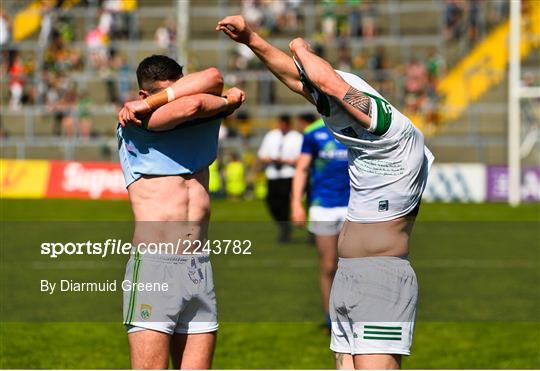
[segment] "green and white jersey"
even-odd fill
[[[332,134],[348,148],[351,192],[348,207],[348,220],[366,223],[392,220],[405,215],[412,211],[419,202],[426,185],[429,170],[434,158],[430,151],[425,147],[423,134],[414,126],[410,120],[389,103],[373,88],[357,75],[340,71],[336,71],[349,85],[371,97],[372,109],[372,120],[370,128],[366,129],[361,125],[334,99],[328,97],[328,109],[323,119]]]

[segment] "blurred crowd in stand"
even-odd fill
[[[499,24],[508,16],[509,8],[509,2],[505,0],[445,0],[444,22],[445,24],[445,36],[446,40],[456,42],[465,41],[467,48],[469,48],[495,26]]]
[[[110,111],[124,101],[137,97],[134,75],[136,63],[129,51],[134,45],[127,42],[141,40],[142,31],[136,13],[137,2],[116,0],[94,0],[74,1],[79,9],[88,10],[88,18],[77,17],[65,7],[69,0],[42,1],[41,10],[41,23],[35,51],[18,48],[18,43],[12,40],[12,26],[14,15],[0,10],[0,72],[7,77],[8,94],[7,103],[11,110],[18,110],[24,105],[41,105],[53,116],[53,134],[89,138],[96,134],[92,130],[92,112],[102,109]],[[381,34],[379,25],[383,17],[393,17],[381,3],[371,0],[323,0],[314,8],[309,0],[243,0],[241,8],[242,13],[251,26],[266,37],[288,40],[301,34],[310,41],[318,54],[327,59],[338,69],[358,73],[393,103],[401,108],[424,130],[429,130],[427,124],[437,124],[437,83],[446,70],[448,56],[441,47],[426,48],[423,55],[411,55],[408,60],[400,60],[388,46],[358,47],[357,40],[376,40]],[[489,30],[507,17],[509,3],[504,0],[444,0],[441,24],[449,49],[455,44],[469,47],[482,38]],[[229,59],[225,78],[228,84],[247,88],[247,82],[256,77],[256,94],[252,95],[251,101],[263,106],[279,103],[276,91],[277,83],[274,78],[246,46],[236,45]],[[165,17],[150,36],[156,48],[155,52],[176,57],[176,25],[173,18]],[[223,129],[223,137],[234,137],[239,129],[247,121],[241,113],[234,124]],[[83,28],[78,24],[83,18],[85,23]]]
[[[301,34],[310,41],[316,53],[330,61],[337,69],[358,73],[392,102],[406,111],[423,130],[429,131],[437,125],[437,83],[446,70],[448,62],[443,52],[444,44],[418,55],[412,55],[405,61],[390,57],[386,46],[363,48],[353,53],[350,41],[375,39],[379,36],[378,21],[382,17],[393,17],[379,9],[377,1],[365,0],[323,0],[317,14],[306,13],[305,0],[274,1],[268,0],[244,0],[242,13],[251,26],[265,37],[278,38],[290,38]],[[443,16],[445,46],[451,49],[454,44],[461,45],[455,56],[459,57],[463,55],[490,30],[506,18],[508,13],[508,2],[504,0],[445,0]],[[258,104],[276,104],[275,80],[247,47],[239,44],[229,59],[229,81],[241,85],[246,83],[247,73],[256,73],[259,77],[257,88]],[[307,26],[312,21],[312,28]]]
[[[75,18],[65,7],[64,1],[44,1],[41,5],[41,22],[35,50],[31,53],[20,49],[17,42],[12,39],[12,21],[6,13],[0,13],[0,27],[2,51],[0,59],[0,71],[8,76],[9,108],[16,111],[24,105],[42,105],[53,116],[53,134],[71,137],[88,138],[94,135],[92,131],[92,102],[88,84],[88,76],[82,72],[96,73],[101,77],[104,100],[111,105],[118,105],[127,99],[135,97],[132,85],[133,72],[124,55],[117,52],[112,44],[115,40],[134,39],[132,10],[128,2],[114,0],[104,1],[86,1],[86,6],[95,10],[94,26],[90,27],[82,37],[77,38],[75,21],[81,18]]]

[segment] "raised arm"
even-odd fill
[[[219,70],[213,66],[204,70],[186,75],[171,85],[171,87],[174,92],[175,97],[182,97],[202,93],[217,95],[221,95],[223,88],[223,78]]]
[[[146,111],[140,110],[136,113],[143,115],[148,113],[160,107],[177,99],[187,96],[204,93],[209,94],[220,95],[223,88],[223,79],[218,69],[213,67],[205,70],[187,75],[181,78],[162,91],[152,95],[143,100],[147,107]]]
[[[273,46],[248,27],[243,17],[239,15],[226,17],[217,23],[216,31],[222,31],[234,41],[247,45],[278,79],[293,91],[303,96],[313,104],[311,96],[304,90],[304,86],[300,80],[300,76],[292,58],[281,50]]]
[[[326,95],[332,97],[344,107],[348,113],[354,117],[362,126],[369,129],[371,125],[372,111],[372,98],[359,91],[347,83],[333,68],[328,62],[315,54],[308,43],[300,37],[292,41],[289,45],[291,51],[305,72],[310,82]]]
[[[128,122],[132,122],[138,125],[142,124],[142,117],[166,104],[183,97],[198,94],[205,94],[221,95],[223,87],[223,79],[220,72],[217,68],[212,67],[205,70],[189,74],[181,78],[172,84],[166,89],[150,96],[148,98],[125,102],[118,115],[118,121],[123,126]]]
[[[225,97],[208,94],[196,94],[180,98],[164,105],[153,112],[143,120],[144,124],[148,130],[157,131],[163,131],[172,129],[181,124],[187,121],[215,116],[219,114],[229,114],[238,108],[245,100],[245,96],[244,92],[236,88],[232,88],[224,93]]]

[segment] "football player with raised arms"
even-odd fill
[[[424,144],[424,137],[411,121],[394,107],[364,80],[353,74],[335,70],[329,63],[315,54],[308,43],[299,37],[289,44],[292,57],[268,43],[249,27],[241,16],[229,16],[218,22],[216,30],[221,31],[235,41],[247,45],[279,80],[316,106],[330,132],[348,148],[349,157],[350,195],[347,217],[338,240],[338,267],[334,280],[330,297],[330,312],[332,327],[330,348],[335,352],[337,369],[399,369],[402,355],[409,355],[413,335],[418,289],[415,274],[408,260],[409,241],[433,157]]]
[[[125,103],[118,115],[118,141],[119,155],[135,220],[133,243],[135,247],[157,243],[175,243],[179,240],[205,242],[210,210],[210,199],[208,187],[209,175],[208,167],[216,159],[220,119],[237,109],[245,99],[244,92],[236,88],[223,92],[223,80],[218,70],[211,68],[183,76],[182,67],[174,60],[165,56],[154,55],[142,60],[137,69],[140,99]],[[167,292],[124,292],[124,322],[127,328],[132,368],[137,369],[167,369],[171,357],[173,368],[192,369],[207,369],[211,367],[218,326],[212,269],[208,254],[188,253],[183,249],[154,253],[136,250],[127,264],[125,278],[134,284],[169,283]]]

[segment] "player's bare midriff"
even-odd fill
[[[134,244],[147,243],[171,243],[176,246],[179,239],[193,241],[197,240],[204,241],[207,235],[207,229],[210,210],[210,197],[208,191],[209,172],[207,168],[194,174],[186,175],[160,176],[144,176],[130,185],[128,191],[131,202],[135,220]],[[182,248],[166,252],[180,254],[190,251]],[[195,249],[196,244],[186,244],[181,246],[191,246]]]
[[[346,220],[338,240],[338,256],[344,258],[356,258],[376,256],[387,256],[404,257],[408,255],[408,245],[409,239],[416,217],[414,216],[404,216],[393,220],[374,223],[362,223]]]

